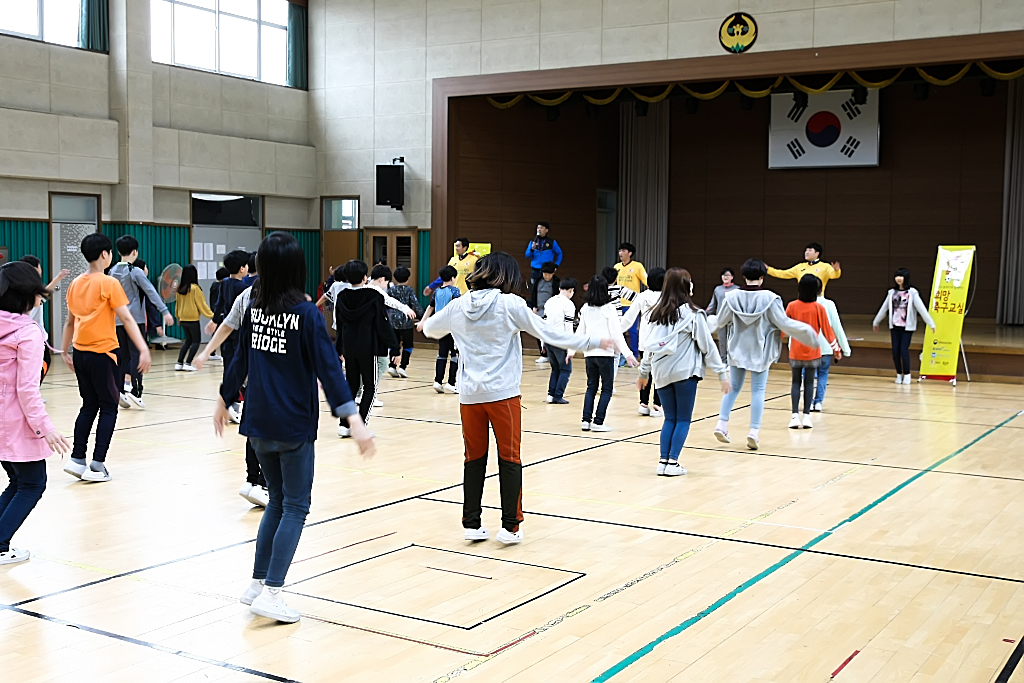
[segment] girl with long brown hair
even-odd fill
[[[686,474],[686,470],[677,461],[688,435],[696,394],[697,384],[704,376],[705,366],[718,374],[723,394],[728,394],[731,388],[726,367],[721,359],[708,325],[706,312],[693,303],[691,275],[684,268],[670,268],[666,274],[660,299],[650,312],[650,322],[646,342],[646,350],[641,362],[638,388],[643,389],[652,375],[663,405],[664,421],[660,438],[660,454],[657,475],[674,476]]]

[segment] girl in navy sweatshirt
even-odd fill
[[[257,615],[288,623],[297,622],[301,614],[285,604],[281,591],[309,510],[314,467],[314,448],[319,416],[318,378],[334,415],[348,418],[352,435],[364,456],[371,457],[375,449],[372,438],[360,418],[344,376],[339,358],[328,336],[318,309],[302,293],[306,278],[305,259],[298,241],[288,233],[274,232],[262,241],[257,254],[260,274],[239,332],[237,350],[226,369],[214,418],[215,432],[220,436],[229,418],[227,409],[235,400],[246,377],[250,378],[239,433],[249,437],[267,482],[269,501],[258,532],[252,583],[240,599]]]

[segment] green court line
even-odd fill
[[[931,471],[957,456],[1024,413],[1022,410],[983,433],[965,445],[904,481],[831,528],[738,586],[695,615],[666,632],[628,656],[592,680],[592,683],[606,682],[653,651],[655,647],[673,637],[678,635],[717,610],[745,591],[777,571],[801,555],[803,551],[811,548],[832,535],[839,528],[856,520]]]

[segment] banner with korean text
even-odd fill
[[[939,246],[930,297],[929,312],[935,323],[935,332],[926,327],[920,373],[922,379],[954,380],[956,376],[964,317],[966,310],[975,246]]]

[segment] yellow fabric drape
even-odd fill
[[[751,98],[763,98],[771,94],[773,90],[781,85],[785,77],[779,76],[774,84],[765,89],[760,91],[756,91],[748,89],[742,85],[737,81],[733,81],[738,90],[744,95]]]
[[[492,97],[488,96],[487,99],[492,106],[502,110],[511,108],[520,102],[524,98],[524,94],[519,94],[509,101],[504,103],[496,100]]]
[[[968,72],[973,64],[969,62],[955,75],[947,79],[938,79],[928,74],[920,67],[915,67],[916,72],[929,84],[939,86],[946,86],[954,84],[963,78]]]
[[[685,92],[696,99],[706,101],[714,99],[721,95],[727,88],[730,83],[731,82],[727,80],[717,89],[709,93],[701,93],[693,90],[686,86],[687,85],[680,84],[680,88]]]
[[[592,97],[585,94],[583,96],[586,101],[591,104],[604,106],[609,104],[619,97],[624,88],[619,86],[608,98],[601,99]]]
[[[669,84],[664,92],[659,95],[652,97],[642,95],[632,88],[628,88],[629,92],[635,96],[639,100],[648,103],[657,103],[665,99],[671,92],[675,85],[676,84]]]
[[[557,106],[569,99],[573,93],[573,91],[568,91],[555,99],[549,99],[534,95],[528,95],[531,100],[539,104],[546,106]]]
[[[986,64],[983,62],[977,62],[978,67],[987,75],[998,80],[1012,80],[1024,76],[1024,67],[1015,71],[1007,73],[998,72],[992,69]]]
[[[888,87],[894,83],[903,73],[906,70],[901,68],[892,78],[877,82],[871,82],[864,79],[856,72],[852,71],[847,72],[858,84],[864,87],[872,89],[880,89]]]
[[[803,85],[790,76],[786,76],[786,79],[796,88],[802,92],[815,95],[822,94],[828,91],[841,79],[845,72],[838,72],[826,85],[821,88],[811,88]]]

